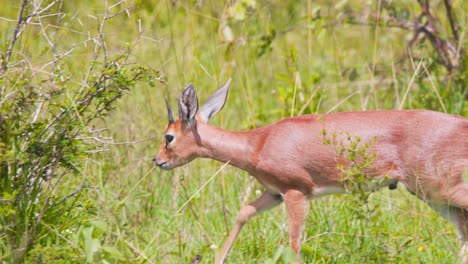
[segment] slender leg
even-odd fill
[[[242,227],[247,221],[255,215],[263,211],[267,210],[276,206],[280,204],[282,200],[281,196],[267,193],[263,193],[258,199],[245,206],[242,207],[238,215],[235,223],[226,241],[225,241],[221,250],[215,261],[216,264],[223,264],[230,250]]]
[[[468,264],[468,210],[466,209],[458,208],[454,208],[453,207],[456,221],[456,226],[460,234],[460,240],[462,245],[460,253],[461,263],[464,264]]]
[[[434,204],[429,203],[430,206],[436,211],[447,219],[457,228],[460,241],[462,246],[461,249],[460,254],[461,264],[468,264],[468,210],[466,209],[456,207],[452,207],[448,205]]]
[[[460,259],[462,264],[468,264],[468,183],[466,182],[468,174],[468,160],[466,160],[461,164],[460,171],[455,171],[454,175],[461,175],[462,179],[456,186],[450,187],[447,193],[447,197],[448,203],[452,206],[450,211],[452,222],[458,229],[461,243]]]
[[[297,259],[297,263],[300,263],[300,256],[301,238],[304,220],[308,210],[308,204],[306,195],[299,191],[295,190],[290,190],[284,195],[284,199],[289,220],[289,233],[290,245],[293,250],[296,254]]]
[[[462,246],[460,254],[461,260],[461,264],[468,264],[468,241],[465,241]]]

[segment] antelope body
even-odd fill
[[[389,111],[366,111],[292,117],[264,127],[248,131],[229,131],[209,125],[208,120],[224,107],[230,84],[230,79],[224,86],[212,95],[199,110],[194,85],[187,86],[179,101],[179,119],[174,121],[170,107],[166,100],[169,117],[169,124],[165,133],[166,142],[161,147],[153,162],[161,168],[168,170],[185,164],[198,157],[209,158],[228,163],[250,173],[265,187],[265,192],[256,200],[242,207],[234,225],[215,262],[223,263],[243,225],[256,214],[280,204],[284,201],[288,215],[290,245],[300,259],[301,231],[308,207],[308,199],[324,195],[349,191],[348,181],[342,170],[351,166],[353,162],[340,152],[349,148],[354,140],[358,146],[368,143],[366,152],[373,157],[371,165],[364,172],[371,183],[368,187],[372,189],[388,186],[393,189],[399,181],[412,193],[416,195],[453,223],[458,230],[462,245],[461,258],[462,263],[468,264],[468,119],[462,117],[437,112],[421,110]]]

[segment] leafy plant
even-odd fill
[[[79,197],[83,191],[91,187],[85,180],[75,179],[76,186],[62,186],[63,179],[80,175],[84,162],[96,146],[93,142],[85,139],[96,137],[96,132],[92,129],[93,122],[108,115],[114,108],[116,101],[120,98],[140,80],[152,80],[153,72],[146,68],[129,64],[130,49],[111,57],[105,49],[105,40],[101,39],[95,46],[92,59],[89,63],[87,76],[82,82],[76,83],[66,69],[67,53],[60,56],[54,53],[49,63],[44,66],[51,65],[52,71],[49,75],[37,71],[28,64],[22,63],[20,57],[13,52],[16,42],[29,27],[33,21],[40,23],[44,17],[51,15],[54,7],[60,8],[60,1],[53,1],[47,5],[25,0],[22,3],[18,21],[14,35],[2,64],[0,83],[1,90],[0,97],[0,198],[0,235],[2,260],[12,260],[23,263],[31,249],[35,248],[30,256],[32,260],[42,262],[55,256],[49,254],[39,258],[38,253],[48,249],[48,237],[58,235],[58,239],[65,239],[67,229],[72,235],[94,209]],[[85,247],[84,253],[88,261],[92,262],[96,244],[89,236],[94,233],[91,227],[82,231]],[[69,252],[80,252],[77,247]],[[54,51],[55,45],[51,44],[50,49]],[[73,52],[73,45],[68,54]]]

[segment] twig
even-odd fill
[[[330,113],[340,106],[342,104],[348,100],[348,99],[357,94],[361,92],[359,91],[357,91],[349,95],[345,98],[339,102],[329,110],[325,113],[327,114]]]
[[[47,224],[43,222],[39,223],[44,226],[50,230],[54,232],[55,232],[56,235],[65,241],[69,244],[75,249],[80,252],[81,255],[85,255],[85,252],[72,241],[67,238],[59,232]]]
[[[92,186],[82,185],[81,187],[76,190],[65,197],[63,198],[59,201],[53,204],[53,206],[55,206],[62,203],[72,197],[76,195],[82,191],[82,190],[87,189],[93,188]]]
[[[461,46],[462,38],[460,35],[459,28],[453,12],[452,5],[449,0],[444,0],[444,4],[446,9],[446,15],[449,21],[454,40],[452,41],[444,38],[445,33],[439,19],[431,13],[429,0],[417,0],[422,10],[421,14],[413,20],[409,20],[390,16],[383,16],[379,13],[376,15],[372,14],[368,15],[350,13],[338,19],[332,20],[326,20],[327,24],[320,26],[325,28],[332,27],[343,24],[362,26],[367,26],[393,28],[397,28],[414,31],[413,38],[408,42],[408,47],[412,47],[415,43],[427,38],[435,50],[442,64],[449,72],[449,78],[452,78],[463,63],[463,49],[457,49]],[[310,20],[276,32],[279,36],[295,30],[310,27]],[[312,18],[312,22],[316,20],[323,20],[322,16],[316,18]],[[249,36],[249,38],[258,38],[262,35]]]
[[[185,203],[175,212],[174,217],[178,215],[182,209],[184,209],[189,202],[202,190],[226,167],[230,162],[230,161],[225,162],[222,167],[216,172],[200,187]]]
[[[427,68],[424,63],[422,65],[424,70],[427,75],[433,89],[438,99],[441,106],[445,113],[447,113],[447,110],[439,93],[435,84],[434,83],[432,75],[429,72]]]
[[[92,137],[76,138],[79,140],[90,139],[100,143],[111,145],[132,145],[147,141],[152,140],[155,138],[160,137],[158,136],[155,136],[151,137],[139,140],[126,142],[119,142],[105,141],[101,139],[98,137]]]
[[[419,72],[419,70],[421,67],[423,61],[421,60],[418,64],[411,79],[409,84],[407,88],[400,104],[398,108],[400,110],[402,110],[407,97],[410,89],[412,85],[413,84],[415,79]]]
[[[458,28],[455,22],[455,19],[452,10],[452,5],[449,0],[444,0],[444,4],[446,9],[447,15],[451,28],[455,41],[458,42],[459,40]]]
[[[17,20],[13,19],[9,19],[5,17],[1,17],[0,15],[0,20],[6,21],[9,22],[17,22]]]
[[[299,116],[302,115],[312,101],[317,92],[321,89],[319,84],[318,86],[312,93],[309,97],[307,101],[305,103],[301,108],[299,112],[298,113]]]
[[[28,0],[23,0],[21,6],[17,21],[13,35],[12,40],[7,51],[5,59],[3,63],[2,64],[2,71],[6,71],[7,67],[8,62],[9,63],[14,46],[16,42],[20,35],[19,30],[23,22],[23,17],[26,5],[28,4]]]
[[[426,23],[418,28],[416,33],[423,33],[428,38],[431,43],[433,47],[437,52],[442,63],[447,69],[452,77],[459,66],[459,62],[456,55],[456,45],[449,41],[442,38],[441,34],[439,29],[442,28],[438,19],[431,14],[429,2],[428,0],[418,0],[418,2],[422,8],[422,12],[419,18],[426,17],[427,20]]]
[[[140,257],[144,258],[147,262],[152,264],[155,263],[144,254],[144,252],[135,247],[132,243],[127,241],[128,240],[123,240],[126,245],[130,247],[130,248],[134,253],[138,255],[137,259],[141,258]]]

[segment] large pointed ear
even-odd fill
[[[226,101],[226,100],[231,82],[230,78],[226,83],[207,100],[200,109],[199,113],[198,114],[201,119],[204,123],[206,123],[217,113],[222,109]]]
[[[198,101],[195,89],[193,85],[194,84],[189,84],[184,90],[179,100],[179,117],[188,124],[189,128],[194,126],[196,121],[195,116],[197,112],[198,108]]]

